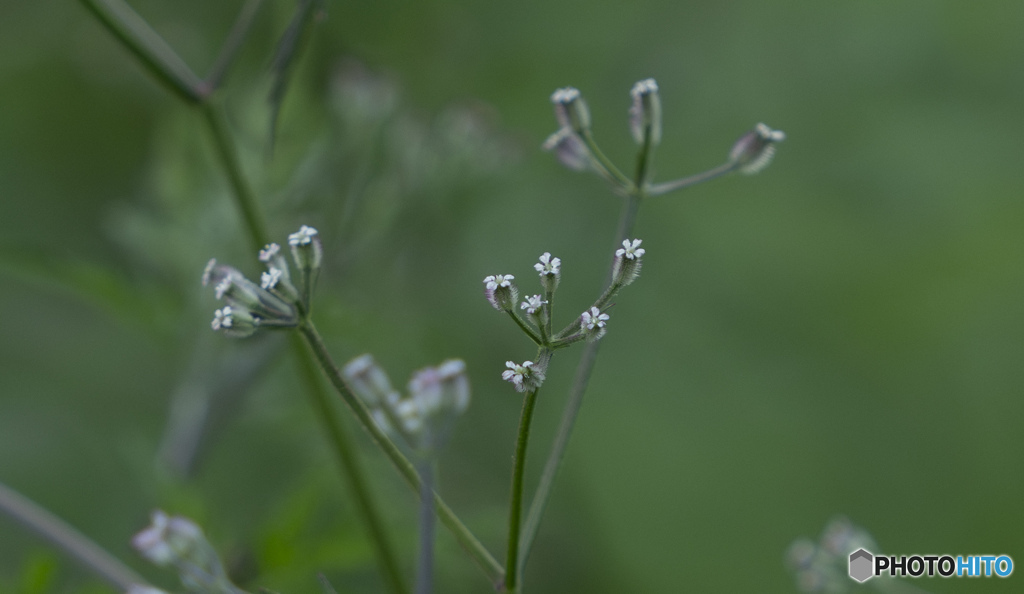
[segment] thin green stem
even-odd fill
[[[544,343],[543,339],[531,328],[524,321],[514,310],[507,310],[508,314],[519,327],[539,346],[543,345]]]
[[[532,418],[536,402],[538,390],[534,389],[526,393],[522,409],[515,451],[510,501],[508,546],[506,567],[510,568],[506,575],[505,590],[509,592],[516,592],[518,573],[515,569],[518,565],[519,548],[521,525],[521,518],[523,503],[523,483],[527,449]]]
[[[626,192],[631,192],[634,186],[633,182],[614,165],[603,152],[597,144],[589,130],[584,130],[580,136],[593,156],[595,157],[598,163],[611,177],[610,181],[612,181],[618,185],[620,190]]]
[[[247,0],[238,15],[219,53],[204,82],[208,92],[213,92],[221,86],[225,77],[237,54],[251,29],[254,20],[263,0]]]
[[[119,590],[126,591],[133,585],[146,585],[148,582],[104,549],[56,516],[0,482],[0,510],[29,529],[42,537]]]
[[[347,433],[347,429],[337,415],[329,395],[322,384],[315,366],[297,334],[291,334],[292,346],[302,379],[314,407],[317,411],[339,461],[343,474],[347,477],[350,491],[370,534],[381,572],[394,592],[399,594],[409,591],[402,577],[402,570],[393,550],[363,471]]]
[[[374,421],[368,409],[352,392],[346,384],[338,368],[331,358],[320,336],[310,320],[307,319],[298,327],[322,370],[338,393],[355,415],[361,424],[410,486],[418,493],[421,487],[421,479],[414,466]],[[499,584],[504,579],[505,571],[484,546],[458,518],[435,491],[434,496],[434,506],[442,522],[494,583]]]
[[[568,445],[598,353],[600,341],[587,343],[582,354],[553,445],[546,461],[542,475],[529,509],[523,530],[520,546],[519,563],[513,570],[521,577],[527,561],[558,471]],[[619,246],[632,232],[643,195],[637,191],[628,196],[619,220],[616,236],[615,246]],[[605,285],[610,288],[612,279],[612,269],[610,266]]]
[[[670,192],[700,184],[731,173],[738,168],[738,164],[733,162],[728,162],[714,168],[688,177],[649,186],[646,190],[647,196],[659,196]]]
[[[246,179],[232,139],[223,109],[211,101],[202,105],[202,111],[222,166],[229,179],[236,205],[242,215],[254,254],[268,242],[267,226],[254,193]]]
[[[422,481],[420,489],[419,536],[419,555],[417,563],[415,594],[430,594],[432,589],[434,552],[435,515],[432,496],[434,489],[435,475],[434,462],[429,459],[422,461],[419,465],[419,471]]]
[[[150,73],[176,95],[187,103],[198,104],[204,102],[208,93],[205,83],[198,77],[156,31],[126,3],[121,0],[81,0],[82,4],[134,55]]]

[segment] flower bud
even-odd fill
[[[646,250],[639,247],[643,240],[637,239],[631,241],[627,239],[622,242],[623,248],[618,249],[615,253],[615,259],[613,265],[612,281],[614,285],[622,286],[626,286],[632,283],[639,275],[642,264],[641,259]]]
[[[294,260],[300,273],[300,282],[302,301],[308,307],[313,289],[319,274],[323,255],[322,245],[317,230],[304,224],[298,232],[289,235],[289,242]]]
[[[550,99],[554,105],[556,118],[562,128],[566,128],[580,135],[589,130],[591,123],[589,110],[579,91],[571,87],[555,90]]]
[[[652,147],[660,144],[661,134],[661,105],[657,82],[652,77],[636,83],[631,90],[632,104],[630,111],[630,127],[632,135],[638,144],[643,145],[649,129],[650,143]]]
[[[730,162],[737,166],[739,171],[744,174],[750,175],[758,173],[769,165],[775,153],[775,144],[784,140],[786,136],[784,132],[772,129],[760,122],[753,130],[744,135],[733,145],[729,156]]]
[[[206,283],[215,283],[215,295],[217,299],[223,299],[237,311],[247,310],[267,325],[291,327],[298,323],[294,306],[281,297],[250,281],[238,270],[229,266],[212,266],[208,265],[203,277]]]
[[[549,136],[542,146],[544,151],[553,151],[558,160],[567,168],[577,171],[587,170],[592,164],[592,157],[588,148],[575,132],[568,128],[562,128]]]
[[[560,280],[560,268],[561,262],[560,258],[552,257],[549,252],[545,252],[539,258],[539,262],[533,265],[535,269],[538,273],[543,287],[547,293],[554,293]]]
[[[388,402],[389,398],[394,392],[386,372],[376,362],[372,355],[365,354],[352,360],[342,368],[342,375],[356,396],[360,398],[366,406],[372,409],[380,406],[384,403]]]
[[[485,285],[485,296],[495,309],[506,311],[513,311],[518,297],[518,290],[513,281],[515,276],[511,275],[493,275],[485,277],[483,281]]]
[[[229,305],[215,311],[215,316],[210,325],[214,331],[222,331],[227,335],[232,337],[241,338],[248,337],[255,333],[259,322],[246,309],[239,307]]]

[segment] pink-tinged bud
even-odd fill
[[[755,128],[743,136],[735,143],[730,152],[729,159],[735,165],[741,173],[749,175],[758,173],[769,165],[774,156],[776,143],[783,141],[786,137],[784,132],[772,129],[760,122]]]
[[[513,311],[515,307],[518,296],[518,290],[513,281],[515,276],[511,275],[492,275],[485,278],[483,281],[485,285],[485,296],[495,309],[503,311]]]
[[[632,104],[630,111],[630,129],[635,141],[642,146],[646,137],[649,133],[651,147],[660,144],[661,134],[661,105],[657,82],[652,77],[636,83],[631,90]]]
[[[563,127],[548,137],[542,146],[543,150],[553,152],[558,160],[567,168],[577,171],[582,171],[592,167],[592,156],[585,144],[573,130]]]
[[[589,130],[591,123],[589,110],[579,91],[571,87],[555,90],[551,97],[556,118],[562,128],[567,128],[580,135]]]

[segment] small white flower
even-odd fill
[[[202,277],[202,286],[206,287],[209,283],[213,272],[216,265],[216,258],[210,259],[205,268]]]
[[[262,273],[261,278],[261,288],[269,290],[275,288],[282,275],[282,270],[272,267],[271,266],[267,272]]]
[[[231,274],[225,276],[221,282],[216,285],[215,290],[215,296],[218,300],[222,299],[229,289],[231,288],[233,280]]]
[[[259,251],[259,260],[262,262],[268,262],[275,256],[280,252],[280,245],[274,243],[266,245],[264,249]]]
[[[622,241],[623,248],[619,249],[615,252],[616,256],[623,257],[630,260],[636,260],[642,257],[645,253],[645,249],[639,247],[643,241],[639,239],[634,239],[631,243],[629,239]]]
[[[289,235],[289,244],[292,246],[309,245],[314,237],[318,235],[318,231],[314,228],[304,225],[303,225],[298,232]]]
[[[773,130],[763,123],[758,123],[755,128],[755,132],[762,138],[767,141],[774,142],[780,142],[785,140],[786,136],[784,132],[780,130]]]
[[[656,92],[659,90],[657,83],[654,78],[649,78],[635,83],[630,92],[632,97],[637,98],[645,94]]]
[[[485,284],[487,289],[492,291],[500,287],[511,288],[511,282],[515,277],[512,275],[492,275],[486,277],[483,281]]]
[[[528,296],[525,301],[521,303],[521,309],[525,309],[527,313],[531,315],[536,314],[541,307],[549,302],[542,300],[542,295],[534,295],[532,296]]]
[[[231,306],[226,306],[223,308],[215,311],[215,319],[210,323],[213,330],[219,330],[232,327],[233,323],[233,319],[232,317],[233,311]]]
[[[561,262],[560,258],[552,257],[549,252],[544,252],[539,259],[539,263],[533,265],[535,269],[540,275],[556,275],[560,274],[560,268]]]
[[[581,316],[582,327],[588,331],[592,332],[597,331],[602,331],[605,327],[606,323],[610,318],[608,314],[603,313],[596,307],[591,307],[590,310],[583,312]]]
[[[534,364],[530,361],[524,361],[521,365],[511,361],[507,361],[506,364],[507,369],[501,374],[503,379],[510,382],[515,386],[516,390],[522,392],[526,390],[526,386],[524,382],[530,378],[531,374],[531,369]]]

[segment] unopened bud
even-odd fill
[[[592,164],[592,157],[585,144],[573,130],[563,127],[548,137],[542,146],[543,150],[553,152],[559,161],[569,169],[580,171],[590,168]]]
[[[485,285],[485,296],[495,309],[506,311],[513,311],[518,297],[518,290],[513,281],[515,276],[511,275],[493,275],[485,277],[483,281]]]
[[[551,97],[555,112],[556,118],[562,128],[567,128],[581,135],[589,130],[591,123],[589,110],[579,91],[572,87],[555,90]]]
[[[372,355],[365,354],[352,360],[343,367],[342,374],[355,395],[361,399],[368,408],[375,408],[388,401],[390,395],[394,393],[388,377],[383,368],[378,365]]]
[[[322,262],[323,252],[322,246],[317,230],[312,227],[303,225],[298,232],[289,235],[289,243],[293,257],[300,274],[300,293],[304,304],[309,305]]]
[[[660,143],[661,135],[661,105],[657,82],[652,77],[636,83],[631,90],[632,104],[630,111],[630,126],[632,135],[638,144],[643,145],[645,141],[645,136],[649,136],[649,142],[652,147]]]
[[[769,165],[775,153],[775,144],[784,140],[786,136],[784,132],[772,129],[760,122],[755,128],[743,136],[735,143],[730,152],[729,158],[732,163],[737,166],[739,171],[744,174],[750,175],[758,173]]]
[[[639,239],[635,239],[631,241],[627,239],[622,242],[623,247],[616,250],[613,266],[612,281],[614,285],[622,286],[626,286],[632,283],[639,275],[642,264],[642,257],[646,251],[644,248],[639,247],[643,241]]]

